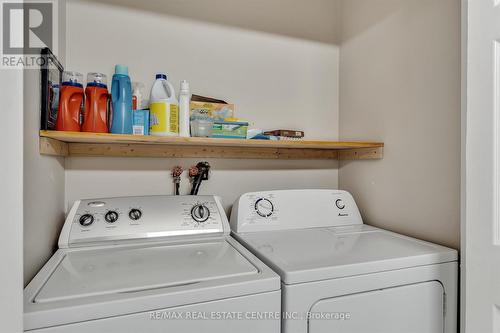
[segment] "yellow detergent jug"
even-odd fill
[[[179,112],[178,103],[173,86],[167,79],[167,75],[159,72],[156,76],[156,79],[151,89],[149,109],[150,107],[150,135],[159,136],[179,136]]]

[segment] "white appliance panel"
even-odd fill
[[[244,194],[234,203],[231,214],[231,229],[236,233],[279,230],[350,225],[358,225],[363,223],[357,206],[353,198],[348,192],[339,190],[282,190],[278,191],[255,192]]]
[[[443,333],[443,305],[444,291],[442,285],[436,281],[430,281],[416,284],[372,291],[320,300],[311,308],[312,318],[308,321],[309,333],[329,333],[333,332],[352,333]],[[319,315],[323,315],[322,319]]]
[[[279,290],[272,292],[193,304],[179,307],[167,308],[161,308],[149,311],[99,319],[79,322],[65,325],[29,330],[30,333],[88,333],[92,332],[119,333],[159,333],[174,332],[178,333],[191,332],[217,333],[226,332],[251,333],[280,333],[280,317],[267,320],[255,320],[251,318],[239,320],[223,320],[216,317],[224,313],[239,313],[274,312],[279,311],[281,304],[281,294]],[[169,316],[178,318],[168,320]],[[215,318],[213,321],[203,318]]]
[[[347,227],[319,228],[262,232],[252,232],[234,235],[274,270],[280,274],[283,282],[287,284],[298,283],[363,274],[380,271],[452,261],[458,260],[456,251],[441,246],[400,235],[380,229],[364,225],[356,225]]]
[[[90,250],[70,252],[66,254],[52,273],[49,280],[45,284],[34,299],[35,303],[51,302],[107,294],[124,293],[199,283],[204,281],[255,274],[259,271],[234,248],[224,240],[214,242],[140,247],[126,247],[110,248],[103,250]]]
[[[153,240],[178,238],[189,236],[217,235],[222,236],[229,232],[227,219],[218,198],[213,196],[142,196],[140,197],[124,197],[82,200],[75,202],[67,218],[59,239],[59,248],[111,243],[135,240],[149,241]]]

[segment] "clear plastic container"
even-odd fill
[[[213,121],[209,119],[196,119],[191,121],[190,125],[191,129],[191,136],[196,137],[211,137],[213,129]]]

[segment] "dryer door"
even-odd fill
[[[430,281],[422,283],[348,295],[321,300],[313,305],[308,324],[310,333],[336,332],[349,333],[439,333],[443,332],[444,289],[438,281]]]

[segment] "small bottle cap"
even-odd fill
[[[105,86],[107,83],[107,78],[105,74],[101,73],[93,72],[91,72],[87,74],[87,84],[92,84],[101,85]]]
[[[167,80],[167,75],[163,73],[157,73],[156,75],[156,79],[162,79]]]
[[[116,66],[115,64],[115,74],[128,75],[128,66],[124,65],[117,64]]]
[[[190,87],[189,86],[189,82],[186,80],[182,80],[181,82],[180,89],[186,91],[188,91]]]

